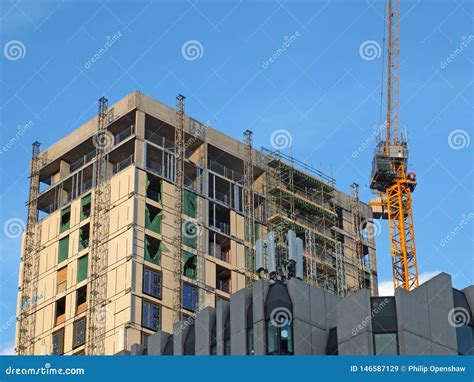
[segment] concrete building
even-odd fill
[[[105,221],[96,224],[107,227],[106,238],[99,239],[93,222],[98,138],[96,117],[37,155],[38,170],[32,171],[32,195],[20,273],[18,305],[17,349],[22,354],[82,354],[87,351],[90,323],[103,329],[102,354],[114,354],[136,343],[146,343],[146,337],[160,330],[172,333],[175,283],[173,240],[175,233],[174,137],[177,111],[135,91],[107,110],[107,133],[98,144],[107,145],[106,166],[108,203],[104,210]],[[254,249],[246,234],[243,177],[247,149],[244,144],[185,115],[184,121],[185,143],[183,208],[183,238],[181,272],[181,314],[190,316],[206,307],[213,308],[256,280]],[[353,198],[335,189],[334,179],[281,153],[253,150],[253,175],[251,187],[254,195],[254,238],[262,237],[267,231],[291,227],[305,242],[305,281],[332,292],[327,299],[366,287],[371,295],[378,294],[374,237],[363,233],[363,254],[356,255],[354,240]],[[99,242],[108,250],[101,290],[107,296],[99,312],[90,309],[91,287],[91,281],[97,278],[92,265],[102,260],[90,255],[90,248]],[[371,208],[358,201],[362,226],[370,232]]]
[[[294,278],[284,282],[257,281],[251,288],[243,289],[231,295],[230,301],[219,301],[216,308],[208,307],[198,313],[194,319],[189,318],[175,324],[173,334],[160,331],[149,337],[146,345],[134,344],[129,352],[125,351],[120,354],[146,355],[349,355],[474,355],[474,285],[461,290],[452,289],[451,278],[448,274],[442,273],[411,291],[398,288],[393,297],[371,297],[368,290],[361,290],[343,298]]]

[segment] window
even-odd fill
[[[78,283],[86,279],[88,275],[88,255],[87,255],[80,257],[77,261],[77,283]]]
[[[398,355],[398,346],[397,333],[374,333],[374,355]]]
[[[145,228],[157,233],[161,233],[162,215],[163,215],[161,210],[150,205],[146,204],[145,207]]]
[[[228,269],[218,265],[216,265],[216,289],[228,293],[230,293],[231,287],[231,271]]]
[[[61,329],[53,333],[52,340],[52,351],[51,355],[62,355],[64,352],[64,328]]]
[[[87,285],[84,285],[84,286],[78,289],[76,293],[76,313],[77,315],[82,313],[83,312],[87,309]]]
[[[460,326],[456,326],[456,330],[458,349],[458,355],[474,355],[474,327],[470,325],[462,325]]]
[[[64,322],[65,320],[66,303],[66,299],[67,298],[63,297],[56,301],[55,314],[55,325],[58,325]]]
[[[197,257],[197,256],[191,253],[185,251],[184,250],[182,254],[183,268],[183,275],[190,278],[195,279],[196,279]]]
[[[160,308],[159,306],[147,301],[143,301],[143,309],[142,326],[152,330],[157,331],[160,329]]]
[[[79,233],[79,251],[81,251],[88,247],[89,245],[90,229],[90,225],[88,224],[81,227],[80,226]]]
[[[157,202],[161,202],[161,179],[158,177],[148,174],[146,174],[146,197],[153,200]]]
[[[80,219],[81,221],[87,219],[89,216],[90,218],[91,204],[91,194],[90,194],[86,196],[84,196],[81,200],[81,215]]]
[[[73,330],[73,348],[79,347],[85,343],[86,331],[86,320],[87,319],[83,318],[73,323],[75,324],[74,325]]]
[[[161,257],[161,253],[160,249],[161,247],[161,242],[158,240],[150,236],[145,235],[145,245],[144,252],[145,252],[144,256],[145,260],[160,266]]]
[[[290,322],[282,326],[276,325],[271,319],[267,321],[267,326],[266,336],[267,346],[267,354],[278,355],[293,355],[293,341],[292,326]]]
[[[69,237],[70,236],[66,236],[65,238],[59,240],[58,259],[58,264],[67,259],[68,257]]]
[[[190,285],[192,284],[183,283],[182,296],[182,302],[183,308],[191,311],[195,311],[198,307],[198,289],[196,286]]]
[[[60,232],[63,232],[69,229],[70,227],[70,218],[71,214],[70,213],[71,209],[70,206],[61,211],[60,230]]]
[[[66,291],[67,287],[67,266],[62,268],[57,271],[57,292],[58,294],[63,292]]]
[[[143,293],[153,296],[157,298],[161,298],[162,284],[162,276],[159,272],[152,270],[148,268],[144,268],[143,287]]]
[[[255,351],[254,350],[254,340],[253,327],[249,327],[248,329],[247,327],[247,355],[254,355]]]

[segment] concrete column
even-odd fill
[[[269,285],[267,281],[263,280],[258,280],[253,284],[252,289],[253,315],[253,323],[254,345],[255,355],[266,355],[265,330],[265,303],[268,292]]]
[[[215,309],[208,307],[199,312],[196,316],[195,325],[195,355],[210,355],[211,342],[212,336],[212,328],[215,322],[216,316]]]
[[[145,113],[140,110],[136,110],[135,127],[135,133],[136,137],[135,142],[135,163],[140,166],[144,167],[146,162],[145,153]]]
[[[172,335],[161,331],[158,332],[148,337],[147,344],[148,342],[148,355],[165,355],[165,352],[166,346]]]
[[[231,339],[231,355],[247,355],[247,313],[251,303],[252,303],[252,293],[250,289],[245,288],[231,295],[230,300]]]
[[[299,279],[293,278],[287,281],[287,288],[293,307],[292,318],[293,332],[294,354],[297,355],[308,355],[312,354],[312,336],[311,325],[310,286]]]
[[[224,331],[226,318],[229,313],[230,307],[230,302],[220,299],[218,299],[216,307],[216,317],[215,315],[216,323],[216,351],[217,355],[224,355]]]
[[[337,321],[338,351],[339,355],[369,355],[373,354],[373,338],[371,320],[370,291],[364,289],[342,299],[336,308]]]
[[[395,291],[395,297],[397,313],[399,346],[401,355],[457,354],[456,332],[454,327],[449,324],[448,318],[454,306],[451,279],[447,273],[441,273],[418,287],[414,291],[409,291],[399,288]]]

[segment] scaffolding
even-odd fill
[[[39,267],[39,254],[41,235],[41,228],[38,222],[38,215],[37,200],[39,192],[39,174],[42,163],[42,159],[40,153],[40,143],[36,141],[32,146],[32,156],[30,172],[30,179],[29,198],[27,203],[28,209],[28,218],[26,228],[24,253],[22,259],[22,277],[19,322],[19,338],[17,350],[18,355],[34,355],[35,320],[36,320],[35,304],[37,289],[37,283]]]
[[[267,225],[268,231],[275,231],[277,252],[281,260],[277,266],[283,266],[282,262],[286,257],[285,233],[289,230],[293,230],[304,242],[304,277],[306,282],[312,285],[322,287],[336,293],[338,289],[342,289],[342,281],[338,281],[338,269],[344,269],[338,266],[337,260],[336,235],[332,228],[336,225],[336,215],[333,199],[334,195],[334,179],[280,151],[272,151],[263,148],[262,151],[266,158],[266,191],[268,214]]]
[[[254,250],[255,240],[255,201],[253,188],[254,176],[254,159],[253,161],[252,131],[246,130],[244,133],[245,155],[244,160],[244,185],[243,189],[244,193],[244,228],[246,243],[245,251],[246,263],[246,271],[245,269],[247,287],[252,281],[256,279],[255,270],[255,254]]]
[[[110,134],[107,129],[111,115],[108,110],[108,100],[104,97],[99,99],[98,116],[98,127],[94,142],[96,149],[96,161],[94,165],[94,176],[95,186],[93,192],[92,237],[90,248],[91,269],[89,299],[90,307],[88,312],[87,349],[87,355],[101,355],[105,353],[105,337],[108,312],[106,308],[107,302],[107,277],[108,255],[109,221],[110,197],[110,188],[108,172],[108,152],[110,148]]]
[[[184,165],[184,103],[185,97],[180,94],[176,97],[176,116],[175,139],[175,197],[174,214],[173,259],[174,292],[173,297],[173,322],[176,323],[181,320],[181,294],[182,254],[183,230],[187,229],[183,225],[183,220],[182,216],[183,210]]]
[[[364,257],[361,224],[360,204],[359,195],[359,186],[356,182],[351,185],[352,191],[352,210],[354,229],[354,240],[356,260],[358,265],[357,277],[359,289],[363,289],[365,286],[365,280]]]
[[[337,277],[336,282],[336,291],[339,296],[344,297],[347,293],[346,275],[346,271],[344,253],[342,247],[342,243],[338,241],[336,244],[336,273]]]

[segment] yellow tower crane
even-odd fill
[[[408,149],[406,137],[399,133],[400,59],[400,0],[388,0],[387,75],[387,94],[385,140],[381,140],[377,145],[373,161],[370,188],[375,191],[379,192],[379,196],[368,204],[373,208],[375,218],[387,219],[389,227],[393,273],[394,288],[402,287],[407,290],[412,290],[418,286],[418,268],[417,264],[411,194],[416,187],[416,176],[413,172],[407,173]]]

